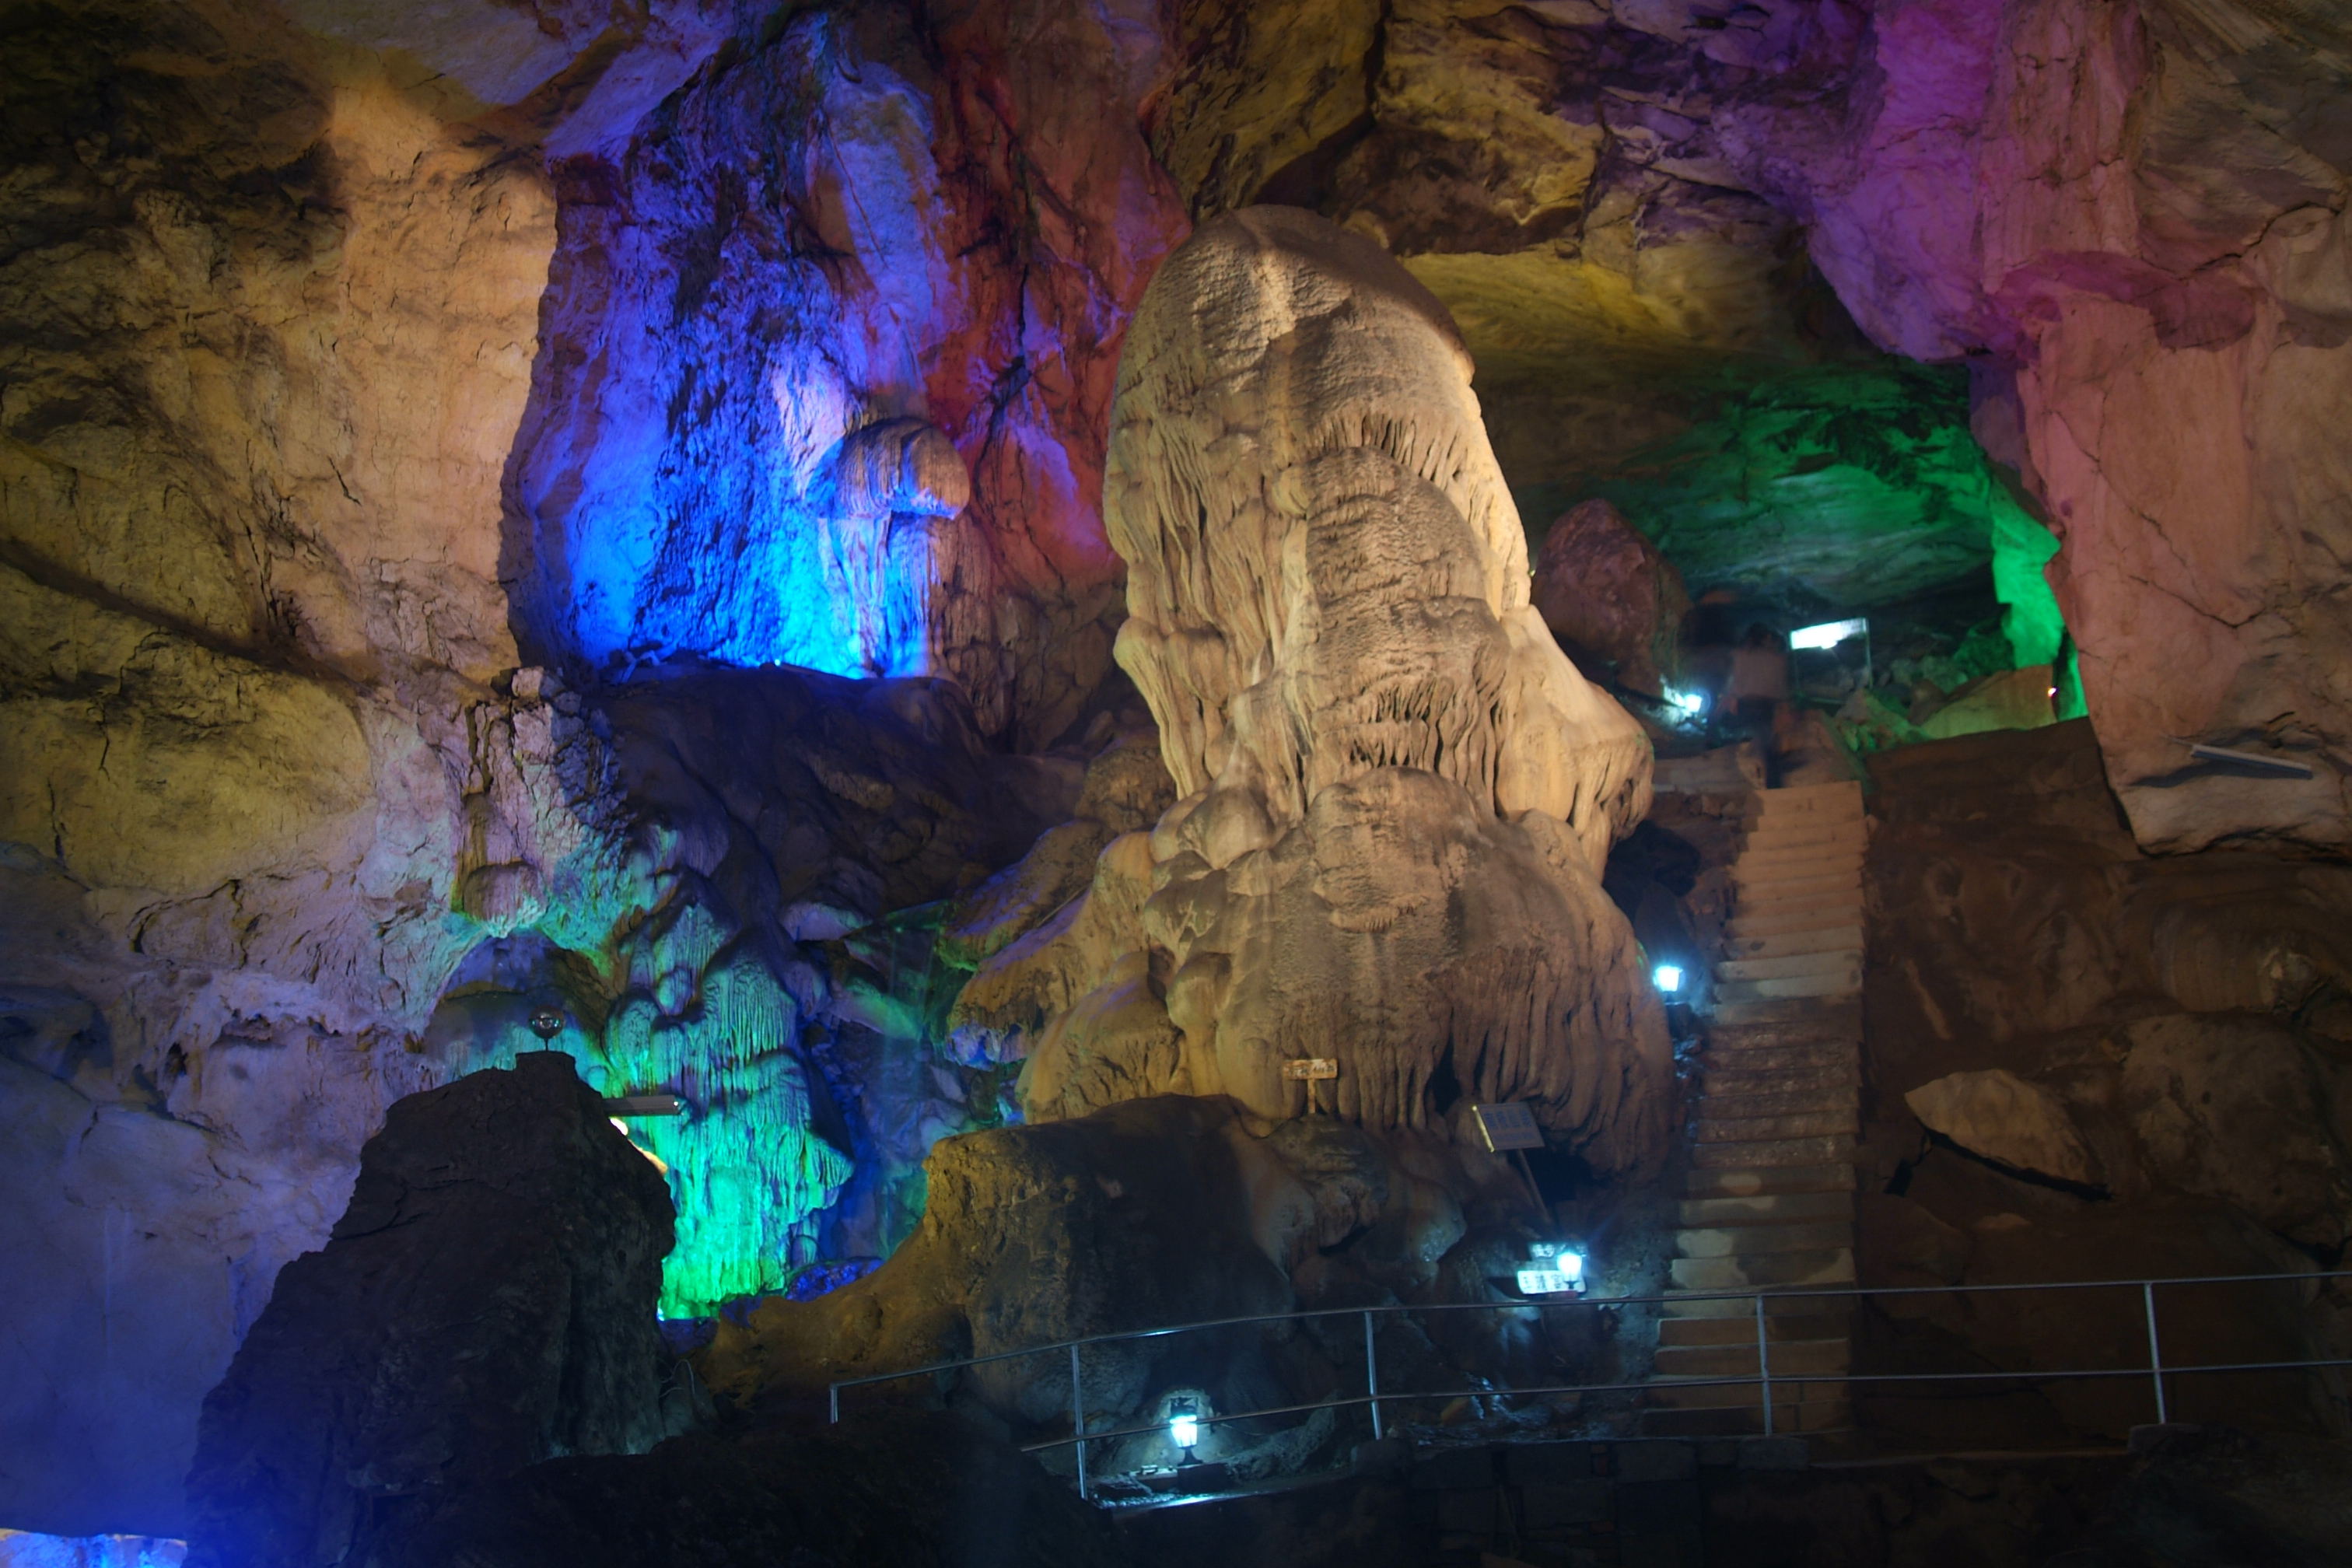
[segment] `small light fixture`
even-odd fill
[[[1852,638],[1867,635],[1866,619],[1850,619],[1816,625],[1797,629],[1790,635],[1789,645],[1792,650],[1828,649]]]
[[[1668,688],[1664,691],[1665,700],[1669,706],[1685,717],[1696,717],[1705,707],[1705,698],[1702,693]]]
[[[533,1010],[528,1020],[529,1028],[544,1043],[551,1043],[563,1031],[565,1021],[562,1012],[550,1006],[542,1006]]]
[[[1199,1403],[1192,1397],[1181,1397],[1171,1401],[1169,1407],[1169,1433],[1171,1440],[1182,1452],[1182,1464],[1188,1466],[1199,1463],[1193,1451],[1200,1439]]]
[[[1580,1294],[1587,1289],[1585,1254],[1568,1243],[1538,1243],[1529,1247],[1529,1265],[1517,1270],[1517,1280],[1521,1293],[1528,1296]]]
[[[1653,970],[1653,980],[1654,987],[1663,994],[1675,994],[1681,991],[1685,977],[1685,971],[1681,966],[1674,963],[1659,963]]]

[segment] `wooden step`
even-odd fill
[[[1706,1073],[1748,1074],[1801,1071],[1814,1072],[1842,1072],[1859,1075],[1859,1052],[1856,1041],[1847,1040],[1793,1041],[1785,1044],[1713,1052],[1702,1060]]]
[[[1829,949],[1769,957],[1721,961],[1713,969],[1718,982],[1740,982],[1799,977],[1824,973],[1842,973],[1850,970],[1858,974],[1863,954],[1859,947]]]
[[[1824,952],[1864,951],[1863,929],[1857,922],[1765,935],[1733,938],[1724,942],[1723,958],[1730,962],[1754,962]]]
[[[1820,1000],[1805,998],[1722,1002],[1713,1009],[1712,1017],[1717,1024],[1731,1026],[1798,1023],[1811,1026],[1811,1015],[1821,1015],[1828,1010]],[[1830,1026],[1824,1021],[1820,1026],[1825,1030]]]
[[[1852,1163],[1856,1141],[1849,1134],[1807,1136],[1756,1142],[1703,1142],[1691,1152],[1694,1166],[1711,1169],[1759,1169],[1771,1166]]]
[[[1754,980],[1724,981],[1716,985],[1715,995],[1717,1006],[1781,998],[1859,996],[1864,983],[1858,962],[1846,967],[1808,973]]]
[[[1752,1436],[1764,1432],[1760,1411],[1751,1389],[1747,1407],[1737,1409],[1695,1408],[1652,1408],[1642,1411],[1642,1432],[1649,1437],[1695,1437]],[[1774,1386],[1774,1436],[1790,1436],[1846,1431],[1853,1426],[1850,1401],[1800,1404],[1785,1403],[1781,1395],[1801,1385]]]
[[[1849,924],[1861,916],[1863,902],[1858,879],[1832,878],[1801,883],[1792,881],[1774,886],[1740,889],[1734,901],[1735,919],[1765,919],[1783,914],[1806,911],[1842,913]]]
[[[1791,1003],[1768,1014],[1732,1023],[1717,1018],[1707,1033],[1707,1050],[1766,1048],[1783,1044],[1811,1043],[1832,1037],[1859,1041],[1862,1022],[1859,1004]]]
[[[1850,1084],[1812,1085],[1778,1089],[1760,1089],[1734,1093],[1708,1079],[1699,1109],[1699,1118],[1703,1122],[1833,1112],[1853,1113],[1859,1099],[1857,1089]]]
[[[1852,891],[1858,895],[1861,883],[1860,862],[1849,866],[1809,861],[1749,869],[1743,862],[1730,868],[1738,901],[1743,904],[1754,900],[1810,896],[1818,892]]]
[[[1850,1247],[1739,1258],[1675,1258],[1669,1262],[1669,1278],[1675,1287],[1690,1290],[1731,1290],[1764,1288],[1780,1289],[1808,1285],[1851,1286],[1855,1279],[1853,1254]]]
[[[1822,1162],[1811,1164],[1743,1169],[1701,1167],[1686,1173],[1683,1192],[1690,1199],[1754,1197],[1784,1194],[1830,1192],[1851,1194],[1854,1186],[1854,1173],[1850,1162]]]
[[[1851,809],[1859,812],[1864,803],[1858,781],[1841,781],[1823,784],[1771,788],[1759,793],[1757,798],[1759,809],[1765,814],[1782,814],[1830,809]]]
[[[1736,911],[1726,922],[1726,932],[1735,942],[1746,939],[1848,930],[1859,927],[1862,911],[1857,895],[1849,894],[1832,899],[1812,900],[1804,905],[1777,908],[1759,912]]]
[[[1743,830],[1739,850],[1740,858],[1756,852],[1775,853],[1817,847],[1851,847],[1866,854],[1869,836],[1865,824],[1861,820],[1801,818],[1767,823],[1756,820]]]
[[[1706,1293],[1676,1294],[1669,1291],[1660,1302],[1661,1322],[1695,1320],[1724,1324],[1744,1321],[1752,1337],[1758,1296],[1748,1293],[1716,1294]],[[1768,1325],[1779,1318],[1812,1325],[1830,1318],[1851,1317],[1853,1298],[1807,1295],[1801,1293],[1778,1294],[1768,1290],[1761,1297]],[[1808,1326],[1802,1337],[1820,1337],[1822,1330]]]
[[[1662,1376],[1717,1377],[1752,1377],[1759,1374],[1759,1360],[1752,1334],[1742,1343],[1710,1346],[1660,1346],[1654,1367]],[[1811,1340],[1780,1340],[1768,1335],[1769,1369],[1775,1379],[1841,1373],[1852,1371],[1852,1346],[1846,1335]],[[1804,1385],[1799,1398],[1810,1398],[1811,1385]]]
[[[1759,1116],[1717,1116],[1703,1103],[1694,1131],[1700,1148],[1717,1144],[1757,1143],[1769,1141],[1796,1140],[1854,1133],[1858,1129],[1857,1112],[1850,1107],[1843,1110],[1832,1109]]]
[[[1819,1222],[1852,1223],[1854,1213],[1854,1196],[1850,1189],[1774,1193],[1748,1195],[1683,1199],[1678,1205],[1678,1220],[1684,1226],[1737,1225],[1752,1226],[1778,1223],[1799,1225]]]
[[[1734,864],[1744,868],[1763,868],[1780,865],[1816,863],[1842,866],[1849,862],[1858,868],[1866,861],[1867,837],[1857,830],[1851,833],[1813,832],[1801,836],[1779,832],[1761,837],[1752,835],[1743,840]]]
[[[1761,1258],[1773,1253],[1851,1249],[1853,1244],[1853,1226],[1849,1221],[1829,1220],[1812,1222],[1685,1228],[1675,1233],[1675,1256],[1687,1258]]]
[[[1769,799],[1743,823],[1749,832],[1787,832],[1794,827],[1843,827],[1850,832],[1867,832],[1866,819],[1860,806],[1836,806],[1832,804],[1818,804],[1814,806],[1788,806]]]
[[[1752,1300],[1743,1299],[1732,1303],[1741,1310],[1737,1315],[1664,1315],[1657,1321],[1659,1348],[1746,1345],[1752,1352],[1757,1329]],[[1831,1339],[1850,1341],[1853,1315],[1850,1308],[1840,1305],[1791,1311],[1772,1310],[1773,1298],[1768,1297],[1764,1324],[1768,1343],[1819,1342]]]

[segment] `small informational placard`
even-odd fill
[[[1282,1065],[1282,1076],[1288,1080],[1312,1081],[1335,1079],[1339,1075],[1339,1062],[1334,1058],[1308,1058],[1287,1059]]]
[[[1475,1105],[1473,1110],[1489,1152],[1499,1152],[1544,1148],[1544,1142],[1530,1108],[1521,1101]]]
[[[1538,1268],[1527,1268],[1517,1270],[1517,1283],[1521,1293],[1528,1296],[1576,1293],[1580,1289],[1578,1280],[1565,1273]]]
[[[605,1114],[614,1118],[671,1117],[682,1115],[685,1102],[678,1096],[659,1093],[608,1098],[604,1100]]]

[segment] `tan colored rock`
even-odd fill
[[[1691,605],[1679,572],[1613,505],[1602,499],[1582,502],[1555,521],[1544,535],[1533,572],[1532,599],[1550,630],[1588,675],[1604,668],[1628,688],[1656,696],[1679,671],[1679,628]]]
[[[1638,1165],[1659,1153],[1670,1090],[1662,1022],[1625,924],[1597,883],[1609,844],[1647,809],[1649,750],[1634,721],[1575,673],[1528,603],[1522,533],[1485,440],[1464,357],[1443,308],[1377,247],[1304,212],[1260,207],[1216,220],[1173,255],[1146,295],[1122,369],[1107,506],[1114,542],[1129,561],[1129,615],[1118,657],[1152,707],[1180,800],[1151,833],[1114,842],[1087,899],[984,965],[958,1005],[966,1026],[1036,1032],[1024,1097],[1034,1119],[1076,1114],[1139,1085],[1234,1097],[1261,1114],[1291,1115],[1298,1103],[1280,1062],[1310,1054],[1339,1057],[1338,1110],[1373,1124],[1420,1124],[1435,1112],[1432,1086],[1448,1078],[1479,1100],[1534,1099],[1545,1122],[1601,1165]],[[1181,1037],[1172,1061],[1155,1005]]]
[[[2058,1097],[2004,1068],[1953,1073],[1905,1093],[1905,1101],[1923,1124],[1967,1151],[2011,1168],[2083,1185],[2095,1185],[2103,1178],[2099,1163]]]

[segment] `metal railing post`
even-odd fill
[[[2143,1280],[2142,1288],[2150,1359],[2150,1372],[2154,1386],[2157,1423],[2159,1426],[2169,1423],[2163,1377],[2155,1301],[2153,1281]]]
[[[840,1387],[838,1384],[832,1384],[828,1387],[829,1408],[829,1424],[835,1425],[839,1423]]]
[[[1373,1314],[1369,1309],[1363,1312],[1364,1337],[1368,1392],[1373,1436],[1376,1442],[1383,1437],[1382,1421],[1380,1407],[1375,1348]]]
[[[1083,1500],[1088,1499],[1087,1473],[1087,1451],[1084,1420],[1079,1345],[1074,1342],[1069,1347],[1069,1357],[1073,1388],[1072,1405],[1074,1435],[1076,1438],[1076,1485],[1079,1497]]]
[[[1767,1438],[1774,1436],[1775,1430],[1764,1297],[1760,1290],[1753,1297],[1757,1335],[1761,1397],[1763,1407],[1763,1434]]]

